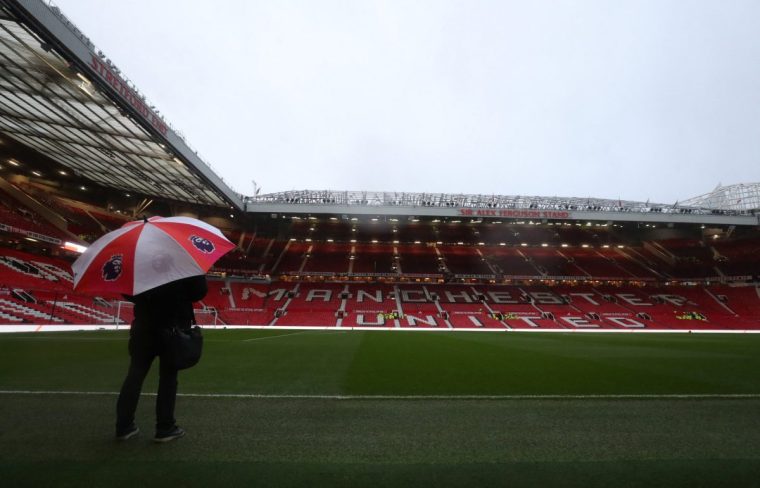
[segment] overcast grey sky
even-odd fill
[[[367,190],[619,198],[670,203],[713,190],[716,183],[760,182],[760,2],[724,0],[484,1],[279,1],[55,0],[56,4],[125,73],[233,189],[250,196],[255,179],[264,193],[295,189]]]

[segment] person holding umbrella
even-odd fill
[[[133,421],[143,382],[155,358],[160,357],[158,390],[156,402],[156,432],[154,440],[158,442],[167,442],[184,436],[184,430],[176,425],[174,410],[176,398],[178,370],[161,355],[165,352],[165,345],[163,341],[163,330],[175,326],[187,329],[194,323],[193,302],[201,300],[207,294],[207,286],[205,276],[193,276],[169,283],[128,298],[134,305],[134,320],[130,329],[129,352],[131,360],[127,375],[122,386],[117,403],[117,413],[116,436],[118,440],[126,440],[138,434],[140,430]]]
[[[130,364],[117,401],[116,439],[127,440],[138,435],[140,431],[135,421],[135,413],[144,380],[155,358],[160,357],[158,391],[156,403],[156,428],[154,441],[167,442],[183,437],[186,432],[175,423],[174,412],[176,399],[178,370],[168,358],[163,331],[173,327],[190,328],[194,321],[193,302],[200,300],[208,293],[205,274],[214,262],[235,247],[217,228],[198,220],[187,217],[153,218],[130,222],[95,241],[72,265],[75,289],[123,294],[134,303],[134,316],[128,345]]]

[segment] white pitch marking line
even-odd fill
[[[260,341],[261,340],[274,339],[286,336],[290,336],[294,335],[305,334],[313,331],[306,330],[308,331],[302,331],[284,334],[279,334],[277,335],[264,337],[247,339],[242,340],[242,342]]]
[[[64,342],[97,342],[120,341],[126,342],[128,338],[84,337],[57,337],[43,336],[39,337],[31,336],[16,336],[12,337],[3,337],[3,340],[11,340],[9,341],[20,340],[39,341],[52,340]]]
[[[281,394],[189,393],[178,393],[178,396],[196,398],[232,398],[255,399],[294,399],[317,400],[619,400],[631,400],[694,399],[760,399],[760,394],[600,394],[556,395],[552,394],[542,395],[407,395],[320,395],[298,394]],[[117,396],[118,392],[30,390],[0,390],[0,394],[13,395],[68,395],[91,396]],[[157,393],[142,393],[148,396],[155,396]]]
[[[50,340],[68,342],[102,342],[117,341],[126,342],[128,338],[88,337],[64,337],[42,336],[12,336],[14,337],[3,338],[10,340],[43,341]],[[242,340],[242,342],[246,342],[273,339],[281,337],[311,333],[316,332],[312,330],[299,330],[301,331],[258,338],[246,339]],[[204,339],[208,342],[239,342],[235,340],[219,339]]]

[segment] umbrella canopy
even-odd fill
[[[130,222],[96,240],[72,265],[75,290],[105,292],[133,295],[182,278],[205,274],[218,259],[235,247],[216,227],[191,217],[153,217],[146,220]]]

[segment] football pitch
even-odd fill
[[[181,373],[176,416],[189,435],[165,446],[152,444],[157,367],[148,376],[137,415],[142,435],[120,444],[112,438],[116,395],[127,369],[126,331],[0,334],[0,486],[374,486],[760,486],[760,335],[704,334],[585,334],[268,330],[207,330],[204,356],[199,366]]]

